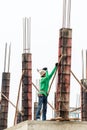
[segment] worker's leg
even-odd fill
[[[42,113],[40,113],[43,101],[43,96],[39,96],[38,107],[37,106],[36,116],[36,120],[39,119],[40,119],[40,114]]]
[[[47,107],[47,96],[43,96],[43,109],[42,116],[42,120],[46,120]]]

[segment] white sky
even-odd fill
[[[17,92],[19,85],[21,74],[21,65],[23,49],[23,18],[26,17],[31,17],[31,43],[32,63],[32,70],[33,82],[35,83],[38,76],[36,69],[39,68],[43,68],[41,67],[47,66],[49,71],[52,69],[57,61],[58,55],[59,32],[59,29],[62,28],[62,12],[63,8],[62,4],[63,0],[0,0],[0,46],[1,44],[0,51],[1,62],[0,67],[0,76],[1,80],[0,83],[2,80],[2,73],[4,70],[4,61],[5,43],[7,42],[9,47],[10,41],[11,43],[11,57],[10,70],[11,74],[10,95],[10,100],[15,104],[16,102]],[[81,55],[81,51],[82,49],[86,50],[87,38],[86,25],[87,27],[87,18],[86,14],[87,10],[87,0],[72,0],[71,11],[71,18],[72,38],[72,71],[75,73],[79,80],[82,78],[82,70]],[[80,91],[80,87],[73,77],[72,76],[71,85],[71,100],[70,105],[72,106],[76,106],[76,95],[81,92]],[[14,117],[14,110],[13,106],[9,105],[9,114],[8,125],[11,126],[13,125]]]

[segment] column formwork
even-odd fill
[[[3,129],[7,128],[7,121],[8,121],[8,100],[7,99],[9,99],[9,89],[10,89],[10,73],[9,72],[3,72],[3,74],[2,74],[2,87],[1,87],[1,93],[3,93],[3,95],[1,94],[1,110],[0,110],[0,130],[3,130]],[[7,97],[5,98],[5,97]],[[6,99],[6,98],[8,98]],[[4,95],[4,96],[3,95]]]
[[[72,41],[72,29],[65,28],[61,28],[63,29],[60,29],[59,45],[58,59],[60,59],[60,58],[63,54],[63,57],[58,67],[58,81],[56,91],[56,99],[55,99],[56,101],[55,106],[57,111],[56,116],[59,116],[64,118],[68,118],[69,114],[69,107],[70,91],[70,77],[71,61],[71,57]]]
[[[82,86],[81,88],[81,120],[83,121],[87,121],[87,92]],[[82,79],[81,82],[83,86],[87,89],[87,79]]]
[[[23,116],[23,121],[28,120],[32,120],[32,57],[31,53],[26,53],[22,54],[22,71],[24,71],[23,79],[21,80],[23,80],[22,83],[22,110],[24,115]]]

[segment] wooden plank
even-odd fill
[[[80,120],[80,118],[68,118],[56,117],[57,118],[52,118],[48,120],[51,121],[59,121],[57,120],[62,121],[71,121]]]

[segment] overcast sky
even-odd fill
[[[10,99],[15,105],[17,96],[17,92],[19,85],[21,74],[21,65],[23,49],[23,18],[27,17],[27,18],[31,17],[31,43],[32,63],[32,71],[33,81],[35,84],[37,77],[38,79],[38,74],[36,70],[37,68],[41,68],[45,66],[47,66],[50,73],[58,59],[58,53],[59,33],[59,29],[62,28],[62,17],[63,3],[62,5],[63,0],[0,0],[0,46],[1,44],[0,51],[1,62],[0,67],[0,76],[1,80],[0,83],[2,80],[2,73],[4,70],[4,61],[5,43],[7,42],[9,48],[10,42],[11,44],[11,55],[10,70],[11,74],[10,93]],[[87,18],[86,14],[87,10],[87,0],[72,0],[71,3],[71,24],[70,28],[72,29],[72,65],[71,63],[72,71],[75,73],[79,80],[82,78],[82,72],[81,53],[82,48],[85,52],[87,44],[87,33],[86,29],[87,25]],[[76,80],[72,77],[71,84],[71,100],[70,105],[72,106],[76,106],[76,95],[80,93],[80,87]],[[14,116],[14,110],[13,106],[9,105],[9,116],[10,114],[8,121],[9,126],[13,126]]]

